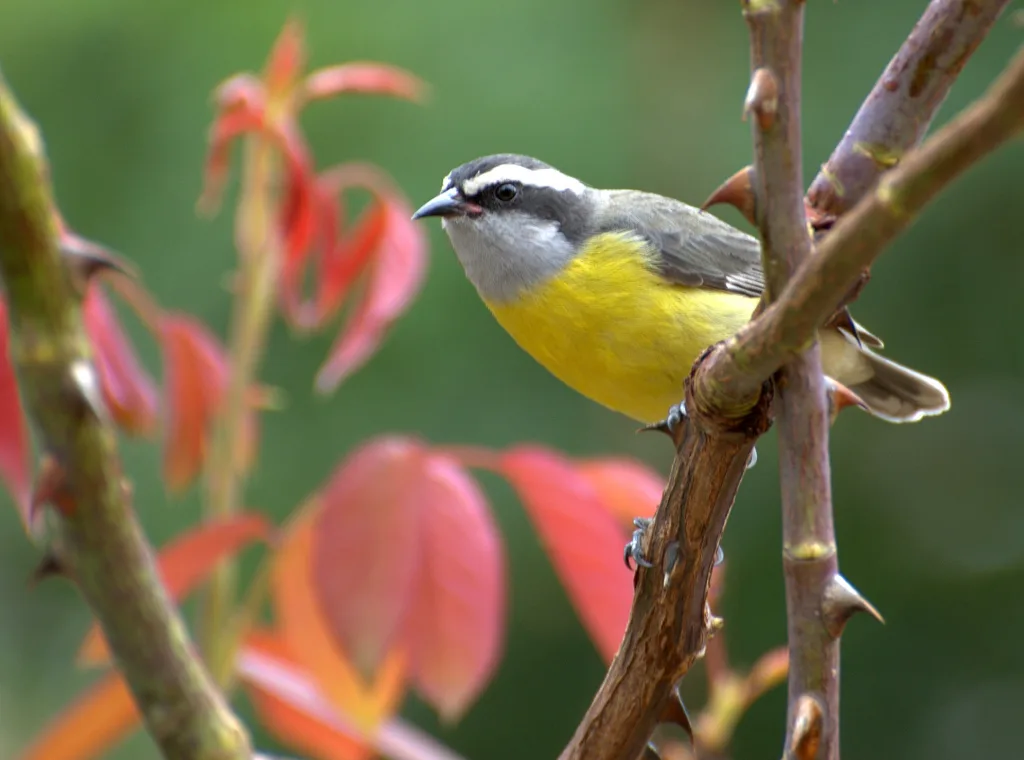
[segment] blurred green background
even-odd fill
[[[62,210],[74,229],[133,258],[162,304],[190,311],[223,333],[230,309],[223,278],[234,262],[230,212],[206,222],[195,215],[212,88],[231,72],[258,68],[289,11],[306,18],[313,65],[371,58],[407,67],[432,83],[427,107],[359,96],[312,107],[303,121],[321,166],[352,158],[375,161],[395,176],[415,204],[431,197],[449,168],[481,154],[510,150],[536,155],[595,185],[645,188],[696,203],[751,157],[749,128],[739,117],[748,71],[747,31],[737,3],[666,0],[522,0],[516,3],[391,0],[285,2],[78,0],[4,0],[0,24],[0,65],[24,105],[43,127]],[[845,759],[1017,757],[1024,742],[1024,479],[1020,440],[1024,427],[1024,337],[1020,329],[1024,247],[1017,217],[1024,206],[1024,150],[1019,142],[986,161],[940,198],[879,263],[855,316],[886,339],[888,354],[946,381],[955,400],[949,415],[900,428],[848,412],[834,433],[833,456],[837,530],[844,574],[882,610],[887,626],[857,619],[843,638],[842,742]],[[377,356],[330,399],[314,397],[311,379],[334,337],[331,331],[299,343],[277,324],[263,375],[291,397],[288,413],[265,415],[261,465],[250,486],[248,502],[280,518],[323,480],[347,449],[375,433],[407,430],[437,442],[501,446],[535,440],[575,454],[634,453],[666,472],[671,450],[662,437],[633,435],[634,424],[575,395],[546,374],[499,329],[471,290],[436,223],[429,224],[433,251],[426,288]],[[605,670],[578,624],[510,488],[491,477],[484,480],[505,533],[511,565],[511,605],[506,654],[493,684],[457,727],[442,727],[422,704],[410,702],[406,714],[469,758],[555,757],[571,734]],[[74,668],[73,655],[91,617],[71,585],[52,581],[30,591],[25,583],[39,556],[25,538],[7,496],[0,495],[0,758],[13,755],[93,677]],[[805,175],[809,180],[842,133],[861,100],[925,6],[924,0],[891,0],[873,3],[812,3],[808,9],[805,73]],[[759,445],[761,463],[746,479],[724,540],[730,573],[723,608],[733,658],[743,668],[785,638],[775,440],[771,434]],[[124,454],[146,530],[158,546],[197,518],[197,494],[169,501],[160,482],[158,446],[126,441]],[[967,66],[938,118],[941,122],[982,92],[1012,54],[1022,35],[1007,13]],[[753,708],[737,730],[735,758],[778,756],[783,733],[784,689],[777,689]],[[148,740],[138,734],[110,755],[120,759],[156,757]],[[135,330],[146,363],[157,368],[155,346]],[[698,707],[701,677],[685,684]],[[262,749],[278,746],[257,730]]]

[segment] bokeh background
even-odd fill
[[[233,264],[230,213],[208,222],[195,215],[212,87],[233,71],[258,68],[289,11],[306,18],[313,65],[372,58],[405,66],[432,83],[433,95],[426,107],[357,96],[310,108],[304,121],[321,165],[349,159],[373,160],[392,173],[415,203],[430,197],[450,168],[478,155],[508,150],[536,155],[595,185],[646,188],[699,204],[722,179],[751,160],[749,127],[739,119],[748,70],[747,31],[737,3],[673,0],[365,1],[4,0],[0,18],[0,66],[45,133],[62,211],[76,230],[135,259],[160,302],[195,313],[223,335],[229,312],[223,277]],[[945,380],[955,401],[949,415],[899,428],[848,412],[833,433],[833,458],[837,529],[844,572],[886,615],[885,627],[858,618],[843,639],[842,744],[846,759],[1016,757],[1024,741],[1024,469],[1024,332],[1021,327],[1024,250],[1018,217],[1024,206],[1024,149],[1019,142],[979,166],[936,202],[876,265],[872,282],[854,310],[859,319],[886,339],[888,354]],[[289,411],[265,416],[262,461],[249,490],[249,503],[281,518],[317,485],[351,446],[378,432],[410,431],[436,442],[501,446],[535,440],[575,454],[634,454],[666,473],[671,449],[660,436],[634,436],[634,424],[573,394],[517,349],[478,302],[435,223],[430,224],[432,251],[426,288],[375,359],[329,399],[312,394],[312,376],[334,337],[329,333],[298,343],[278,324],[263,375],[290,395]],[[506,653],[495,682],[459,725],[444,727],[418,702],[409,702],[406,715],[470,758],[555,757],[571,734],[605,671],[593,647],[585,638],[510,488],[494,478],[484,479],[507,541],[511,570],[511,604]],[[69,583],[25,584],[39,556],[27,542],[7,496],[0,494],[0,757],[10,757],[92,678],[72,665],[75,650],[90,621],[88,610]],[[804,105],[806,178],[825,159],[875,79],[925,6],[924,0],[888,0],[874,3],[812,3],[808,9]],[[733,659],[743,667],[785,638],[775,440],[771,434],[759,445],[760,465],[746,478],[724,541],[730,569],[724,607]],[[145,529],[159,545],[197,518],[197,495],[168,500],[159,479],[159,450],[154,444],[125,442],[124,451]],[[966,68],[937,120],[941,122],[982,92],[1020,43],[1021,30],[1006,13]],[[735,758],[778,756],[783,733],[784,689],[778,689],[752,708],[736,732]],[[149,740],[137,734],[110,755],[119,759],[156,757]],[[158,367],[155,347],[136,330],[146,363]],[[694,676],[686,689],[698,695],[701,678]],[[262,748],[278,746],[257,730]],[[738,213],[717,212],[739,225]]]

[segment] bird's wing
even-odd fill
[[[660,274],[670,281],[686,286],[710,288],[752,297],[760,297],[765,287],[759,240],[731,226],[711,214],[670,198],[631,190],[611,191],[607,219],[601,231],[623,231],[630,232],[646,240],[657,253],[657,266]],[[876,348],[884,347],[882,341],[853,320],[847,308],[842,306],[828,321],[827,325],[843,330],[860,343]]]
[[[612,194],[607,222],[602,231],[630,231],[647,240],[658,253],[659,272],[669,280],[686,286],[710,288],[759,298],[765,286],[761,262],[759,241],[708,213],[669,198],[635,191],[617,191]]]

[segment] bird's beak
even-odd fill
[[[415,220],[426,217],[437,216],[444,217],[474,215],[483,211],[480,207],[463,199],[458,189],[453,187],[435,197],[423,205],[413,215],[411,219]]]

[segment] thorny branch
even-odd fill
[[[1008,4],[1010,0],[932,0],[904,43],[879,78],[830,158],[813,181],[807,193],[808,202],[819,214],[838,217],[853,207],[885,171],[897,164],[907,151],[919,143],[964,65]]]
[[[828,233],[815,254],[802,264],[769,308],[732,339],[711,349],[696,362],[685,391],[689,417],[677,441],[677,454],[662,501],[649,530],[645,555],[656,562],[653,570],[638,569],[634,601],[625,637],[602,685],[561,759],[638,758],[657,723],[671,713],[672,685],[687,672],[716,624],[705,604],[714,556],[744,470],[745,454],[768,425],[766,380],[813,341],[815,330],[835,310],[863,270],[930,200],[963,171],[1024,129],[1024,49],[984,97],[902,161]],[[835,571],[831,526],[802,521],[804,510],[790,513],[789,551],[811,548],[810,577],[800,583],[824,593],[815,600],[826,627],[814,634],[826,649],[852,613],[867,604]],[[799,693],[791,703],[787,750],[799,759],[817,757],[822,741],[837,748],[838,726],[825,724],[825,705],[820,700],[822,684],[811,667],[794,677],[816,694]],[[938,104],[932,100],[877,112],[874,119],[900,121],[904,127],[892,126],[894,139],[912,145],[900,130],[913,122],[895,114],[910,114],[929,121]],[[807,371],[784,377],[790,393],[797,389],[824,397]],[[828,506],[827,475],[810,480],[818,504]],[[817,406],[807,422],[822,445],[828,437]],[[958,36],[968,55],[991,24],[973,25],[974,42]],[[823,536],[827,537],[823,551],[811,542]],[[786,20],[795,35],[798,22],[791,16]],[[762,162],[769,178],[775,170],[767,160]],[[783,404],[780,415],[797,419]],[[805,475],[789,466],[790,479]],[[777,289],[784,278],[770,272]],[[787,239],[775,237],[776,246]]]
[[[103,409],[81,317],[82,293],[68,259],[62,255],[41,139],[0,76],[0,272],[10,312],[10,347],[27,411],[32,418],[49,458],[51,488],[69,494],[73,507],[57,510],[49,562],[74,581],[95,613],[149,731],[165,757],[175,760],[242,760],[250,756],[248,735],[196,657],[182,621],[158,580],[152,550],[143,535],[131,505],[131,489],[121,472],[114,431]]]
[[[828,445],[829,427],[828,403],[819,347],[816,342],[782,367],[776,377],[775,411],[778,428],[784,567],[787,608],[789,661],[789,705],[784,757],[805,760],[838,758],[839,700],[839,638],[831,634],[820,613],[827,589],[838,578],[838,559],[834,533]],[[743,7],[750,30],[753,74],[747,106],[759,117],[752,120],[756,208],[770,302],[809,257],[812,247],[803,205],[800,108],[804,0],[757,3],[750,0]],[[810,324],[801,339],[813,338],[817,324]],[[775,86],[759,86],[758,73]]]

